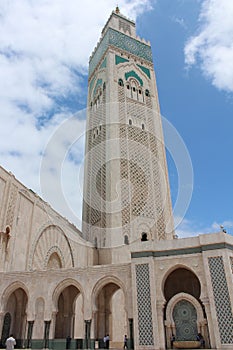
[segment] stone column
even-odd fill
[[[51,320],[47,321],[44,321],[44,348],[49,348],[49,335]]]
[[[3,334],[2,334],[4,323],[4,312],[1,312],[0,315],[0,330],[1,334],[0,332],[1,336],[1,342],[5,340],[3,339],[2,338]],[[6,344],[1,344],[4,345]]]
[[[169,321],[169,324],[166,320],[164,324],[165,330],[165,346],[166,344],[167,348],[170,348],[171,346],[171,339],[173,333],[175,336],[175,325],[173,326]]]
[[[91,332],[91,338],[96,340],[98,338],[97,335],[98,334],[97,327],[97,311],[93,311],[92,323]]]
[[[91,321],[93,320],[87,320],[83,321],[85,322],[85,347],[86,349],[90,349],[91,347],[90,341],[91,327]]]
[[[165,343],[164,326],[164,300],[158,300],[156,304],[157,313],[158,329],[158,333],[159,339],[158,344],[160,344],[160,350],[165,349]]]
[[[134,349],[134,339],[133,324],[133,319],[131,318],[128,319],[129,323],[129,336],[130,342],[129,347],[130,349]]]
[[[201,300],[205,308],[205,310],[207,318],[207,326],[209,333],[209,340],[211,348],[215,348],[216,346],[214,330],[212,322],[212,320],[210,306],[209,298],[207,297],[205,297],[201,299]]]
[[[33,331],[34,320],[32,321],[28,321],[27,324],[27,335],[26,346],[27,348],[31,348],[32,333]]]
[[[53,311],[55,312],[52,312],[51,322],[50,329],[50,334],[52,339],[55,337],[55,333],[56,319],[57,312]]]

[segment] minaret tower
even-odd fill
[[[112,13],[103,30],[100,40],[90,58],[89,67],[87,122],[85,157],[83,215],[83,237],[95,243],[97,247],[114,247],[126,244],[130,244],[138,240],[157,240],[172,239],[174,234],[169,185],[158,97],[150,44],[136,36],[135,22],[122,15],[118,7]]]

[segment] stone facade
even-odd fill
[[[87,132],[84,195],[84,222],[82,232],[55,211],[35,193],[24,186],[11,174],[0,167],[0,315],[1,346],[11,332],[17,338],[17,347],[63,349],[67,346],[71,348],[102,348],[104,335],[110,334],[110,348],[122,348],[124,334],[129,335],[128,348],[160,350],[170,348],[172,333],[180,344],[195,344],[197,334],[201,333],[205,341],[206,348],[221,349],[233,349],[233,237],[223,232],[182,239],[176,239],[174,234],[168,181],[158,100],[150,44],[136,37],[135,24],[120,14],[117,8],[111,15],[102,33],[102,37],[90,59],[88,128]],[[70,345],[65,341],[68,336],[72,337]]]
[[[156,239],[171,239],[174,233],[168,177],[158,97],[150,44],[137,37],[135,33],[135,23],[127,19],[118,13],[113,12],[102,32],[102,36],[90,59],[89,66],[89,80],[85,164],[83,214],[83,223],[82,232],[85,238],[100,247],[112,247],[121,246],[126,241],[131,244],[143,235]]]

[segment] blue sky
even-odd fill
[[[223,224],[229,233],[233,233],[232,223],[233,167],[231,153],[233,148],[232,127],[233,96],[232,63],[224,60],[223,54],[220,50],[230,35],[231,57],[233,59],[232,45],[233,31],[232,23],[228,33],[227,27],[221,35],[218,28],[224,24],[218,23],[209,23],[205,20],[200,18],[200,14],[203,9],[203,4],[209,5],[208,9],[210,13],[215,11],[218,4],[219,13],[227,1],[196,1],[192,0],[176,1],[163,0],[158,2],[152,11],[140,17],[138,27],[151,41],[157,77],[161,109],[161,113],[173,124],[183,139],[189,152],[192,161],[194,176],[194,185],[191,203],[185,217],[180,234],[187,229],[192,235],[192,231],[207,232],[218,230],[219,224]],[[216,29],[216,33],[209,33],[203,45],[203,50],[210,51],[213,56],[216,49],[216,55],[222,55],[223,62],[206,62],[201,53],[202,47],[197,52],[197,60],[191,65],[187,65],[187,56],[185,56],[185,48],[192,38],[203,35],[204,30],[209,31],[211,26]],[[173,165],[169,161],[170,179],[173,203],[177,194],[177,175]],[[222,69],[226,69],[229,80],[224,81],[224,76],[217,77],[220,64]],[[213,65],[209,73],[205,66],[206,64]],[[228,8],[229,12],[233,13],[232,4]],[[209,22],[213,16],[209,14]],[[214,20],[222,18],[223,14]]]
[[[81,219],[82,187],[82,169],[84,141],[85,115],[83,111],[86,105],[88,59],[99,37],[103,26],[116,5],[116,1],[106,0],[87,0],[83,5],[74,0],[53,2],[46,0],[40,2],[27,0],[11,1],[2,0],[0,4],[0,98],[1,108],[0,153],[1,165],[11,172],[24,184],[39,194],[58,211],[80,227]],[[138,35],[151,42],[156,73],[162,115],[174,126],[184,142],[191,158],[194,176],[192,199],[182,222],[177,229],[179,237],[219,231],[219,224],[223,225],[229,233],[233,234],[232,200],[233,196],[233,167],[231,154],[233,143],[232,133],[233,87],[233,4],[228,0],[143,0],[128,1],[118,1],[121,12],[136,21]],[[173,203],[176,202],[179,187],[178,182],[179,173],[174,160],[168,153],[169,174]]]

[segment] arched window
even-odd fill
[[[121,79],[119,79],[118,82],[119,86],[124,86],[123,80]]]
[[[126,245],[130,244],[129,243],[128,235],[125,235],[124,238],[124,244]]]
[[[61,260],[59,256],[56,252],[53,252],[49,258],[47,266],[47,269],[55,269],[62,268],[62,264]]]
[[[144,100],[143,93],[141,88],[139,88],[138,91],[138,98],[139,102],[142,102],[143,104]]]
[[[146,125],[142,124],[142,130],[145,130],[145,126]]]
[[[145,90],[145,94],[148,98],[150,95],[150,93],[148,89]]]
[[[133,120],[129,119],[129,125],[132,125],[132,121]]]

